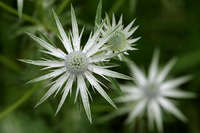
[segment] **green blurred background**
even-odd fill
[[[93,28],[98,0],[92,0],[25,0],[24,5],[23,16],[20,20],[17,14],[17,0],[0,0],[0,86],[0,133],[134,133],[147,133],[146,119],[142,120],[133,128],[124,124],[124,120],[126,119],[126,115],[120,116],[114,118],[104,117],[115,111],[107,102],[97,94],[93,94],[93,101],[91,104],[93,119],[93,124],[89,124],[81,104],[73,104],[73,99],[68,97],[60,113],[56,116],[54,116],[60,97],[53,98],[53,97],[34,110],[34,106],[47,89],[44,82],[33,84],[24,84],[29,80],[42,74],[38,67],[21,63],[16,59],[38,59],[45,56],[39,52],[40,47],[25,34],[25,32],[31,32],[40,35],[40,31],[49,35],[52,41],[57,42],[57,46],[62,47],[56,36],[56,27],[51,15],[51,8],[56,10],[67,31],[71,27],[70,10],[70,3],[74,6],[80,27],[86,26],[83,38],[83,43],[86,39]],[[164,65],[168,60],[174,57],[178,58],[177,64],[171,72],[171,76],[192,75],[193,79],[188,83],[182,86],[183,90],[194,91],[198,96],[200,84],[200,23],[199,9],[200,1],[196,0],[107,0],[103,0],[103,16],[106,12],[111,15],[113,11],[118,19],[122,13],[125,25],[135,18],[137,18],[135,25],[140,25],[140,27],[134,35],[134,37],[142,36],[142,38],[137,44],[138,51],[130,52],[129,57],[141,66],[147,69],[155,48],[159,48],[161,55],[160,64]],[[166,133],[200,133],[200,102],[197,98],[190,100],[181,100],[178,106],[188,118],[188,123],[183,123],[167,113],[163,113],[164,121],[164,129]],[[108,90],[108,94],[114,98],[120,94],[120,92],[115,85],[108,84],[114,90]],[[122,65],[115,70],[128,74],[127,67],[123,62],[113,61]],[[126,82],[118,80],[121,84]]]

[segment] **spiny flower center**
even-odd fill
[[[67,55],[66,60],[66,66],[67,70],[75,74],[78,74],[83,72],[87,70],[88,66],[88,60],[86,56],[81,52],[72,52],[74,53],[69,53],[71,54]]]
[[[125,34],[119,31],[117,31],[111,38],[108,42],[108,45],[111,45],[110,49],[114,51],[119,51],[123,50],[126,46],[127,43],[126,36],[124,35]]]

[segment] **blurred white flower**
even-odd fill
[[[79,91],[82,100],[85,111],[90,122],[92,121],[89,100],[90,93],[86,85],[85,79],[87,79],[91,85],[103,97],[114,107],[116,107],[114,103],[103,89],[101,85],[102,83],[92,75],[96,74],[101,76],[106,79],[106,76],[116,78],[127,79],[131,78],[127,76],[107,69],[113,66],[100,66],[96,63],[102,62],[114,56],[114,54],[105,54],[101,49],[106,42],[110,39],[114,32],[114,30],[110,32],[107,36],[100,38],[100,32],[103,26],[103,23],[94,34],[91,34],[83,49],[80,45],[81,41],[81,37],[83,33],[83,29],[79,35],[78,25],[76,20],[75,13],[73,7],[71,7],[72,27],[72,32],[70,32],[70,36],[67,36],[57,16],[54,11],[54,16],[59,32],[59,37],[64,46],[67,53],[63,52],[61,49],[53,47],[52,45],[45,41],[29,33],[30,37],[38,43],[46,50],[41,51],[56,58],[54,59],[45,59],[36,61],[30,60],[21,60],[23,62],[44,67],[43,69],[51,69],[51,72],[40,77],[32,80],[29,82],[36,82],[48,79],[51,79],[50,89],[48,91],[41,99],[36,106],[43,102],[53,94],[57,95],[58,92],[63,92],[62,97],[57,109],[56,114],[58,113],[62,106],[68,94],[68,93],[72,91],[73,82],[77,81],[77,86],[75,102],[79,93]]]
[[[135,50],[137,49],[133,46],[137,45],[135,43],[142,37],[133,38],[131,37],[136,30],[137,30],[139,26],[133,27],[132,27],[136,19],[133,20],[130,24],[125,27],[123,26],[122,21],[122,16],[121,16],[119,21],[117,24],[115,17],[113,13],[112,21],[112,23],[107,14],[106,17],[106,23],[104,25],[104,29],[103,27],[102,34],[103,36],[107,36],[107,32],[108,33],[117,27],[119,27],[117,31],[115,33],[109,40],[107,44],[108,44],[109,50],[110,52],[117,53],[121,52],[125,54],[129,54],[126,52],[129,50]],[[121,60],[123,54],[119,54],[118,56]]]
[[[148,76],[132,62],[129,59],[127,62],[134,77],[135,84],[121,85],[121,88],[125,95],[118,98],[117,101],[119,102],[126,103],[129,107],[127,112],[130,112],[127,121],[129,123],[135,120],[138,116],[144,114],[142,113],[147,113],[148,122],[149,124],[149,128],[152,129],[155,121],[155,123],[159,131],[162,132],[163,130],[162,119],[162,115],[161,108],[167,111],[172,114],[179,119],[183,121],[187,120],[186,119],[184,115],[178,110],[174,104],[170,99],[170,98],[174,99],[181,98],[189,98],[194,97],[194,93],[185,92],[181,90],[177,89],[180,85],[184,83],[190,79],[190,77],[188,76],[181,77],[173,79],[166,79],[167,76],[169,72],[175,63],[175,60],[171,60],[166,66],[161,69],[158,66],[158,61],[159,55],[158,51],[156,51],[153,58],[149,71]]]

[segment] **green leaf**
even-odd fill
[[[102,10],[102,0],[99,0],[99,1],[96,13],[95,22],[95,32],[97,29],[99,24],[100,26],[101,22]]]
[[[20,29],[16,29],[19,27],[19,25],[16,25],[16,28],[15,27],[13,31],[12,38],[13,38],[17,37],[21,35],[25,35],[23,34],[27,32],[34,34],[38,31],[44,30],[44,29],[41,25],[37,25],[25,26],[21,26],[21,28]]]
[[[22,70],[18,64],[5,56],[1,55],[0,56],[0,63],[7,67],[8,68],[14,71],[19,72]]]
[[[134,107],[132,106],[124,106],[126,107],[121,107],[121,108],[117,110],[112,112],[113,113],[109,113],[97,119],[97,123],[102,124],[100,123],[104,123],[114,118],[127,113]]]
[[[173,71],[177,73],[182,72],[186,70],[191,69],[196,66],[200,64],[200,51],[196,51],[189,53],[179,58],[178,59],[177,63],[173,70]]]
[[[116,0],[116,2],[115,2],[110,10],[109,15],[113,12],[113,13],[117,12],[124,2],[126,0]]]
[[[26,102],[29,97],[30,99],[30,97],[36,88],[38,88],[38,84],[36,84],[23,95],[25,96],[23,96],[13,104],[6,109],[0,113],[0,119],[1,119],[7,115],[12,112],[21,105],[25,102]]]
[[[25,20],[30,22],[31,23],[40,25],[46,28],[47,29],[54,31],[56,31],[56,29],[55,28],[51,26],[46,24],[40,23],[41,22],[36,19],[32,17],[22,13],[22,16],[21,17]],[[15,15],[18,15],[18,11],[4,3],[0,1],[0,7],[5,10]]]
[[[23,5],[23,0],[17,0],[18,14],[20,18],[22,17]]]
[[[65,9],[63,8],[67,8],[66,7],[70,2],[72,0],[64,0],[60,5],[56,11],[56,12],[58,15]]]
[[[129,9],[130,13],[134,14],[133,13],[135,12],[137,3],[137,0],[128,0],[130,1],[129,4],[130,2]]]

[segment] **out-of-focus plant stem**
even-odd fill
[[[111,14],[117,12],[120,7],[124,2],[124,0],[116,0],[116,1],[113,5],[109,12],[109,15],[113,15]]]
[[[57,31],[55,28],[48,25],[43,24],[39,21],[38,20],[23,13],[21,17],[23,19],[30,22],[31,23],[41,25],[47,29],[49,30],[56,31]],[[5,10],[15,15],[18,15],[18,11],[4,3],[0,1],[0,7]]]
[[[61,14],[62,12],[66,6],[70,3],[71,0],[64,0],[60,5],[56,11],[56,12],[59,16],[60,12]]]
[[[34,91],[35,90],[37,89],[39,84],[36,84],[23,95],[25,96],[23,96],[17,101],[12,105],[10,106],[6,109],[0,113],[0,119],[1,119],[13,111],[25,102],[26,102],[27,99],[30,98],[30,97]]]
[[[95,29],[94,27],[95,31],[98,29],[98,25],[102,24],[101,23],[102,9],[102,0],[99,0],[99,2],[97,8],[95,20]]]

